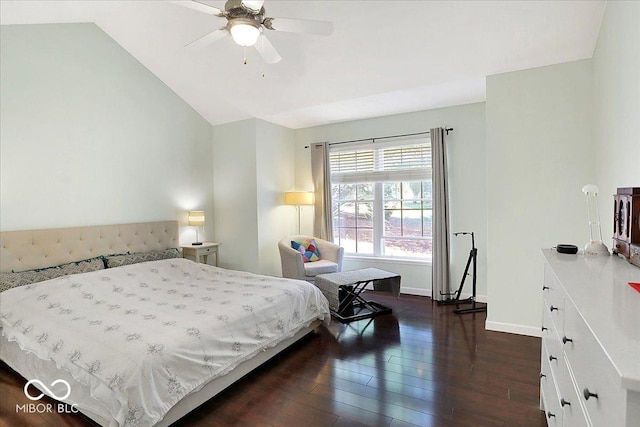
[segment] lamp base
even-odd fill
[[[193,245],[191,246],[196,246],[203,245],[203,243],[201,242],[195,242],[191,244]]]
[[[591,241],[585,245],[584,250],[585,255],[610,255],[609,251],[606,245],[605,245],[600,241]]]

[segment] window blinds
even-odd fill
[[[427,136],[419,138],[379,141],[371,140],[366,143],[348,144],[334,148],[330,146],[330,159],[331,183],[344,183],[391,182],[408,181],[422,181],[431,179],[431,168],[432,162],[430,140]]]

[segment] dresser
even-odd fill
[[[640,427],[640,293],[629,286],[627,282],[640,282],[640,269],[618,256],[592,256],[559,254],[553,250],[543,250],[545,261],[544,267],[541,368],[540,378],[541,396],[540,404],[549,426]]]

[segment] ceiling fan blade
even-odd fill
[[[209,14],[217,16],[224,16],[224,12],[215,7],[199,2],[195,0],[184,1],[175,0],[171,3],[173,3],[190,8]]]
[[[251,12],[255,14],[257,14],[261,11],[264,1],[265,0],[242,0],[241,3],[244,8]]]
[[[279,62],[282,58],[264,34],[261,34],[254,46],[266,63],[273,64]]]
[[[206,46],[228,35],[228,32],[225,27],[206,34],[190,43],[184,47],[192,50],[201,48]]]
[[[294,19],[284,18],[265,18],[264,23],[265,27],[271,30],[274,30],[287,32],[302,33],[327,36],[333,33],[333,25],[331,22]]]

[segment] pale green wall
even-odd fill
[[[489,329],[538,334],[541,320],[542,288],[542,257],[539,249],[561,243],[585,244],[588,235],[585,202],[581,188],[593,180],[592,107],[592,81],[590,60],[580,61],[492,76],[487,77],[487,94],[486,111],[487,117],[488,201],[488,293],[489,298],[487,324]]]
[[[608,2],[593,59],[595,90],[595,129],[594,136],[596,147],[595,182],[600,188],[600,210],[604,242],[610,249],[613,221],[611,195],[615,193],[618,187],[640,186],[640,2]]]
[[[293,130],[256,119],[242,121],[213,127],[214,162],[214,194],[215,240],[221,243],[221,267],[277,276],[281,274],[280,260],[277,245],[278,241],[285,236],[293,233],[296,219],[291,207],[284,206],[284,192],[291,190],[294,182],[293,159]]]
[[[569,242],[582,247],[588,240],[587,214],[584,196],[581,191],[583,184],[594,183],[600,187],[599,203],[604,241],[611,248],[612,210],[611,196],[618,187],[640,185],[640,33],[640,4],[635,2],[608,2],[593,59],[487,77],[488,213],[489,253],[488,257],[489,309],[486,328],[535,335],[539,334],[541,305],[542,259],[539,248]]]
[[[485,103],[467,105],[346,122],[296,130],[296,163],[296,189],[312,189],[310,170],[310,158],[309,149],[304,147],[314,142],[326,141],[333,142],[427,131],[432,127],[445,126],[455,128],[447,137],[450,179],[451,231],[475,231],[478,250],[478,294],[482,300],[486,297],[487,284],[486,275],[486,211],[486,151],[485,128]],[[402,292],[423,295],[431,295],[431,267],[427,264],[420,265],[398,262],[351,261],[344,261],[344,270],[374,266],[402,274]],[[470,249],[470,239],[452,237],[452,286],[457,289]],[[310,210],[305,213],[309,222],[313,214]],[[470,283],[468,279],[465,291],[471,293]]]
[[[0,229],[9,230],[183,219],[185,210],[199,208],[211,212],[212,201],[211,126],[187,104],[94,24],[3,25],[0,30],[0,98],[2,106],[0,120]],[[182,242],[191,242],[194,230],[183,228]],[[207,229],[211,235],[212,226],[208,222]]]
[[[294,131],[281,126],[260,120],[256,120],[257,136],[256,156],[257,160],[256,175],[258,191],[258,248],[260,255],[260,273],[281,276],[280,258],[277,243],[286,236],[297,233],[295,207],[284,205],[284,193],[293,189],[295,174],[293,166],[294,162]]]
[[[256,128],[254,119],[242,121],[213,127],[213,163],[214,179],[213,191],[215,195],[214,204],[214,240],[221,243],[220,253],[221,259],[220,266],[227,268],[255,272],[259,272],[257,198],[256,163]]]

